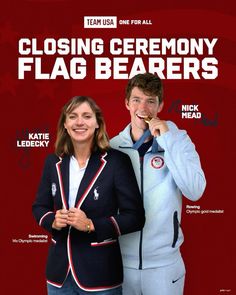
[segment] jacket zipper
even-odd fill
[[[142,269],[142,248],[143,232],[143,228],[140,232],[140,236],[139,251],[139,269]],[[141,180],[141,195],[143,201],[143,157],[140,157],[140,164]]]

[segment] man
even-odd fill
[[[124,268],[124,274],[123,295],[183,295],[185,268],[180,251],[180,246],[183,241],[183,234],[180,226],[182,201],[182,195],[193,201],[198,200],[204,192],[206,181],[201,166],[199,157],[191,140],[185,130],[179,130],[173,122],[160,120],[159,114],[163,108],[163,91],[161,79],[152,74],[147,73],[134,76],[127,84],[125,106],[130,111],[131,123],[121,132],[111,140],[112,147],[121,150],[130,156],[140,188],[143,199],[146,216],[146,222],[142,231],[126,235],[120,238]]]

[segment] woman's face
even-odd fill
[[[73,145],[75,144],[84,143],[88,144],[91,146],[93,141],[95,130],[95,129],[99,127],[97,122],[95,113],[92,110],[90,106],[87,102],[83,102],[78,106],[73,109],[70,113],[66,115],[66,119],[64,125],[64,126],[67,130],[67,132],[71,138]]]

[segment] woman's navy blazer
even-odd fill
[[[64,208],[69,209],[68,203],[69,191],[69,168],[70,156],[60,158],[55,155],[49,155],[46,161],[38,191],[33,207],[33,213],[39,225],[52,234],[52,238],[48,258],[46,272],[47,282],[57,287],[61,287],[69,272],[71,272],[78,286],[83,289],[89,291],[103,290],[117,287],[122,284],[123,278],[123,272],[122,261],[118,239],[120,235],[140,230],[143,226],[145,221],[143,205],[131,162],[128,156],[116,150],[111,149],[104,153],[98,151],[93,153],[90,158],[80,185],[78,190],[75,207],[83,210],[92,221],[95,227],[95,232],[88,233],[80,231],[70,226],[59,230],[52,229],[52,224],[54,220],[56,210]]]

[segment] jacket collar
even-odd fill
[[[68,156],[63,156],[65,157],[61,158],[60,159],[56,164],[56,168],[58,176],[60,191],[60,193],[62,201],[63,208],[68,209],[69,207],[68,203],[69,191],[69,167],[70,157]]]

